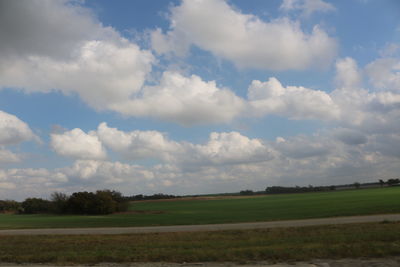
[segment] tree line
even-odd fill
[[[181,196],[171,195],[161,193],[150,195],[145,195],[141,194],[129,196],[123,196],[119,191],[103,190],[99,190],[95,192],[76,192],[71,195],[63,194],[65,193],[55,192],[51,195],[50,200],[39,198],[28,198],[21,202],[19,202],[12,200],[0,200],[0,213],[5,213],[9,212],[23,214],[36,214],[40,213],[63,214],[76,214],[85,215],[108,214],[127,211],[129,206],[129,201],[153,200],[166,199],[181,198]]]
[[[167,194],[157,193],[158,194],[149,195],[145,195],[141,194],[129,196],[125,197],[126,200],[133,201],[149,200],[153,200],[168,199],[181,198],[181,196],[171,195]]]
[[[16,212],[22,214],[52,213],[57,214],[79,214],[84,215],[107,214],[118,212],[123,212],[128,210],[128,201],[120,192],[108,190],[99,190],[95,192],[76,192],[69,196],[63,193],[56,192],[52,194],[50,200],[39,198],[27,198],[22,202],[18,202],[10,200],[0,200],[0,212]]]
[[[272,186],[266,187],[264,191],[243,190],[238,193],[241,195],[254,195],[267,194],[300,193],[315,192],[332,191],[341,189],[346,188],[352,188],[359,189],[360,187],[373,186],[393,186],[400,185],[400,178],[393,178],[385,181],[380,179],[378,182],[366,183],[362,184],[358,182],[355,182],[351,184],[336,185],[324,186],[314,186],[310,185],[308,186],[296,186],[292,187],[276,186]]]

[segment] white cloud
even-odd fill
[[[292,119],[318,119],[327,120],[338,119],[340,114],[340,109],[334,102],[330,95],[323,91],[314,90],[302,87],[291,86],[283,87],[282,85],[276,78],[272,77],[266,82],[262,82],[257,80],[253,80],[248,90],[248,98],[253,114],[260,116],[275,114],[286,116]]]
[[[71,57],[71,51],[78,49],[81,44],[87,40],[87,38],[94,39],[102,38],[105,35],[113,35],[112,29],[103,28],[100,23],[96,20],[89,10],[81,7],[78,1],[58,0],[22,0],[20,1],[2,1],[2,7],[0,10],[0,30],[1,36],[0,53],[0,57],[23,57],[32,55],[49,57],[59,59],[66,59]]]
[[[155,131],[138,131],[126,132],[113,128],[108,127],[106,123],[102,122],[97,129],[97,134],[102,143],[111,149],[122,154],[126,157],[132,159],[138,159],[153,158],[166,160],[170,159],[172,153],[178,153],[182,146],[176,142],[168,140],[162,133]]]
[[[351,145],[359,145],[367,143],[368,140],[366,135],[356,130],[343,128],[339,128],[341,129],[336,129],[334,132],[334,137],[346,144]]]
[[[302,12],[302,16],[307,17],[316,12],[327,12],[336,10],[334,6],[332,4],[325,2],[321,0],[284,0],[280,7],[283,10],[287,12],[291,11],[298,10]]]
[[[4,10],[14,11],[14,17],[7,14],[2,17],[4,36],[8,40],[0,46],[0,87],[20,88],[28,92],[49,92],[53,90],[59,90],[65,94],[77,94],[90,106],[98,110],[110,110],[134,117],[148,117],[175,122],[184,125],[231,122],[248,108],[248,103],[228,89],[218,87],[214,81],[204,81],[199,76],[193,75],[186,77],[179,73],[168,71],[164,72],[158,84],[151,86],[144,86],[145,81],[151,70],[155,60],[151,52],[143,49],[124,38],[112,28],[102,26],[90,12],[75,2],[65,1],[30,1],[23,4],[7,2]],[[242,14],[230,7],[225,1],[207,0],[205,1],[183,1],[180,6],[173,8],[172,17],[176,18],[176,24],[171,34],[182,40],[179,31],[184,29],[185,36],[190,33],[191,42],[244,66],[265,68],[264,64],[284,64],[280,66],[273,65],[272,69],[302,68],[316,59],[331,53],[326,53],[327,46],[335,44],[324,32],[316,28],[311,35],[304,34],[296,23],[283,19],[266,23],[253,16]],[[298,115],[288,114],[292,118],[314,118],[316,114],[311,114],[322,107],[307,108],[296,100],[289,100],[291,93],[286,93],[284,102],[296,103]],[[329,104],[329,99],[323,96],[320,91],[305,91],[309,101],[323,99],[323,104]],[[204,21],[212,23],[212,19],[203,19],[211,14],[222,12],[220,16],[214,16],[216,25],[203,25]],[[47,25],[65,25],[60,29]],[[286,111],[275,110],[281,114],[286,115]],[[292,95],[299,94],[303,92],[298,90]],[[43,10],[43,14],[39,15],[37,10]],[[83,25],[75,31],[76,25]],[[44,39],[47,43],[41,46]]]
[[[139,91],[144,82],[146,75],[150,72],[153,59],[152,55],[148,52],[139,49],[137,45],[123,41],[119,44],[102,41],[88,41],[83,44],[74,60],[62,61],[47,57],[33,56],[18,59],[8,62],[8,66],[0,72],[1,81],[0,86],[7,87],[22,88],[29,92],[48,92],[54,90],[60,90],[66,94],[76,93],[90,106],[99,110],[105,109],[109,109],[110,105],[114,103],[128,98],[133,94]]]
[[[381,90],[390,90],[400,92],[400,58],[381,58],[374,61],[367,65],[366,70],[369,77],[371,83],[377,88]]]
[[[94,132],[90,132],[87,134],[78,128],[59,134],[51,134],[51,146],[54,151],[59,155],[73,158],[82,159],[103,159],[106,157],[106,153],[101,143],[98,138]]]
[[[380,66],[380,59],[374,61],[361,70],[357,66],[356,62],[350,58],[346,58],[337,61],[337,72],[336,77],[339,87],[330,94],[334,102],[340,107],[341,113],[341,117],[339,121],[342,126],[352,128],[356,127],[361,131],[366,131],[370,133],[379,132],[384,132],[389,133],[399,129],[400,97],[396,88],[396,73],[390,72],[388,68]],[[368,75],[371,80],[379,90],[361,88],[362,80],[362,71]]]
[[[400,159],[400,136],[397,132],[396,134],[380,134],[374,135],[371,137],[372,141],[369,147],[370,150],[379,152],[380,153],[386,156],[390,157],[394,157],[398,159]]]
[[[90,13],[90,11],[71,1],[24,1],[16,3],[12,1],[6,1],[2,7],[2,12],[8,12],[1,16],[2,21],[1,38],[5,40],[0,47],[0,88],[5,87],[23,89],[28,92],[48,92],[54,90],[59,90],[66,94],[76,93],[90,106],[99,110],[108,109],[110,104],[123,100],[140,90],[155,60],[150,51],[140,49],[138,45],[127,40],[112,28],[103,27]]]
[[[224,132],[220,133],[214,132],[209,135],[209,141],[204,145],[191,145],[191,147],[181,159],[183,161],[183,165],[187,162],[194,161],[198,161],[197,164],[215,164],[217,165],[250,163],[268,161],[273,157],[273,152],[258,139],[251,139],[236,132]]]
[[[114,151],[120,153],[126,158],[133,160],[149,158],[152,159],[158,159],[165,163],[172,163],[184,167],[189,163],[192,167],[197,166],[227,164],[236,164],[248,162],[256,162],[270,160],[272,153],[259,139],[251,139],[237,132],[221,133],[214,132],[210,134],[208,142],[204,145],[185,142],[177,142],[169,139],[162,133],[155,131],[138,131],[126,132],[113,128],[108,127],[106,123],[101,123],[98,128],[97,133],[101,142]]]
[[[112,184],[117,183],[126,182],[130,180],[147,179],[152,179],[153,175],[151,172],[146,170],[140,166],[136,165],[125,164],[120,162],[115,162],[92,160],[77,160],[72,166],[61,169],[62,172],[72,179],[75,178],[85,180],[96,180],[93,182],[99,183]]]
[[[271,70],[304,69],[314,66],[324,66],[330,63],[336,52],[336,41],[330,37],[319,27],[315,26],[310,34],[304,33],[297,22],[293,22],[286,18],[277,19],[266,23],[254,15],[244,14],[234,9],[222,0],[212,0],[194,1],[184,0],[180,5],[171,9],[171,30],[164,34],[158,29],[151,34],[153,49],[159,53],[174,52],[179,55],[183,55],[188,49],[188,45],[193,44],[214,54],[215,56],[229,60],[239,67],[244,68],[271,69]]]
[[[357,64],[354,59],[348,57],[346,58],[337,60],[336,65],[336,81],[339,87],[350,88],[356,88],[360,86],[362,77],[357,65]]]
[[[400,44],[396,43],[387,43],[384,48],[382,48],[379,52],[380,54],[383,58],[388,57],[393,57],[397,55],[400,50]]]
[[[42,168],[16,168],[10,169],[0,170],[0,188],[1,198],[4,199],[10,198],[11,199],[22,200],[27,197],[33,197],[37,196],[44,197],[48,197],[52,191],[61,191],[59,187],[61,185],[65,185],[68,181],[68,177],[62,172],[55,170],[49,170]]]
[[[15,189],[16,187],[16,185],[12,183],[8,182],[0,182],[0,190],[3,190],[1,189],[6,190]]]
[[[279,139],[274,143],[274,148],[288,158],[302,159],[316,157],[320,158],[325,156],[331,153],[334,147],[330,143],[318,136],[296,136],[288,139]]]
[[[38,139],[33,133],[27,124],[21,120],[17,117],[13,115],[0,110],[0,145],[11,145],[20,143],[24,141],[28,141],[34,139]]]
[[[218,88],[215,81],[204,82],[200,77],[193,75],[186,77],[176,72],[164,72],[159,84],[154,86],[147,86],[143,88],[138,96],[115,104],[111,108],[123,114],[140,117],[145,116],[159,118],[179,123],[185,125],[191,125],[196,124],[229,122],[238,115],[244,109],[244,101],[228,89]]]
[[[14,163],[19,162],[21,161],[21,157],[18,155],[8,150],[3,149],[2,150],[0,146],[0,163]]]
[[[128,195],[143,193],[148,194],[160,192],[179,194],[188,194],[237,191],[247,188],[255,190],[261,190],[270,185],[321,185],[373,181],[379,178],[387,179],[400,170],[398,147],[392,145],[399,140],[398,134],[362,134],[351,128],[338,128],[310,136],[280,137],[275,143],[247,137],[237,132],[223,133],[211,133],[208,142],[201,144],[167,141],[178,145],[184,149],[169,152],[171,156],[161,159],[162,162],[152,166],[143,166],[127,163],[98,160],[77,160],[70,166],[54,170],[38,169],[18,169],[0,170],[0,191],[4,197],[11,196],[21,198],[28,196],[48,196],[49,192],[60,191],[68,193],[85,190],[92,191],[101,188],[108,188],[119,190]],[[146,140],[152,141],[153,136],[144,134],[141,140],[135,140],[135,134],[142,134],[138,131],[125,132],[102,125],[109,138],[121,139],[124,141],[111,144],[117,153],[124,153],[125,141],[128,145],[135,141],[138,151],[149,146]],[[146,157],[157,158],[155,145],[153,152]],[[13,191],[5,188],[18,188],[18,192]],[[161,144],[160,153],[166,153]]]

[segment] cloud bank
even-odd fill
[[[153,49],[160,54],[172,52],[178,55],[184,55],[188,52],[190,45],[194,45],[213,54],[217,57],[232,61],[238,68],[248,68],[278,70],[301,70],[317,66],[327,66],[332,60],[336,52],[336,41],[317,25],[313,29],[311,33],[303,32],[298,22],[285,18],[280,18],[266,22],[253,15],[242,13],[231,6],[224,0],[207,0],[197,1],[183,0],[181,4],[172,8],[170,16],[170,30],[164,34],[159,28],[152,32],[151,36]]]

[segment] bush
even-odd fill
[[[21,204],[18,202],[11,200],[0,200],[0,213],[11,212],[16,212],[20,211],[21,207]]]
[[[52,202],[39,198],[27,198],[26,200],[22,202],[21,206],[22,208],[22,212],[28,214],[45,213],[49,213],[52,211],[53,207]]]
[[[128,200],[119,192],[117,191],[104,190],[102,191],[96,191],[99,192],[103,192],[109,194],[110,194],[111,198],[116,202],[116,207],[115,212],[123,212],[128,210],[129,204]]]
[[[128,204],[123,196],[119,192],[107,190],[100,190],[95,193],[89,192],[79,192],[73,193],[66,203],[66,208],[68,212],[78,214],[110,214],[116,212],[126,211],[128,208]]]
[[[95,193],[91,192],[76,192],[69,196],[63,193],[55,192],[51,195],[51,201],[38,198],[28,198],[19,206],[17,202],[13,201],[0,201],[0,212],[5,212],[2,210],[7,210],[11,204],[15,205],[14,211],[15,210],[21,209],[21,213],[32,214],[37,213],[80,214],[92,215],[99,214],[110,214],[116,212],[122,212],[128,210],[128,201],[120,192],[107,190],[100,190]]]

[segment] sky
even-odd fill
[[[65,0],[0,0],[0,199],[21,200],[28,197],[48,197],[55,191],[67,193],[105,189],[117,190],[126,195],[162,193],[184,195],[263,190],[268,186],[315,186],[377,181],[400,177],[400,2],[396,0],[248,0],[153,0],[149,1]]]

